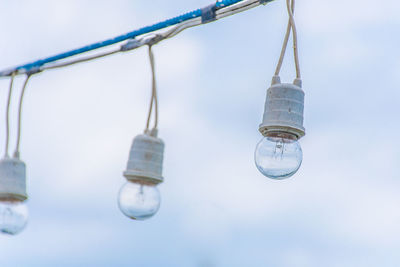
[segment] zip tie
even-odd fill
[[[259,3],[263,5],[269,4],[267,3],[274,1],[272,0],[259,0]]]
[[[26,73],[26,74],[28,77],[34,74],[36,74],[42,72],[42,71],[41,67],[36,67],[29,69]]]
[[[149,37],[150,36],[145,36],[139,39],[132,39],[120,47],[120,51],[124,51],[123,52],[132,50],[140,47],[146,45],[152,46],[165,39],[167,38],[161,34],[153,34]]]
[[[143,45],[140,41],[136,39],[131,39],[133,40],[130,40],[126,43],[123,45],[121,45],[120,51],[124,51],[122,52],[128,51],[141,47]]]
[[[216,20],[216,3],[214,4],[212,4],[201,9],[201,14],[202,24],[208,23]]]
[[[147,39],[146,38],[145,36],[144,40],[144,44],[151,46],[152,46],[165,39],[166,38],[162,35],[160,34],[156,34],[151,37]]]

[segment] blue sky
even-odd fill
[[[132,138],[144,130],[150,87],[150,69],[146,48],[59,70],[48,71],[33,77],[28,86],[24,111],[21,158],[27,163],[30,219],[24,232],[14,237],[0,236],[0,266],[171,266],[218,267],[253,266],[294,267],[399,266],[400,230],[399,131],[400,19],[398,15],[400,4],[393,0],[382,2],[369,0],[339,1],[297,0],[296,18],[298,23],[300,56],[306,100],[305,123],[307,134],[301,141],[304,156],[302,167],[293,178],[285,181],[271,181],[259,174],[253,162],[254,147],[259,140],[258,125],[261,121],[265,96],[279,54],[287,19],[284,1],[277,1],[207,25],[190,29],[173,38],[154,47],[160,102],[160,136],[166,143],[164,170],[165,183],[160,186],[162,205],[156,216],[145,222],[130,221],[119,212],[116,201]],[[209,1],[76,1],[6,1],[1,8],[0,68],[5,68],[107,38],[209,4]],[[283,66],[282,80],[291,81],[295,75],[290,52]],[[4,108],[9,79],[0,79],[0,99]],[[22,85],[22,79],[16,79],[16,89]],[[4,131],[0,131],[0,140],[4,140]],[[0,117],[5,117],[2,107]]]

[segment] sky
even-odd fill
[[[29,81],[24,105],[21,151],[21,158],[27,165],[29,222],[25,230],[17,236],[0,235],[0,266],[137,266],[234,267],[238,266],[305,267],[400,266],[400,179],[399,103],[400,95],[400,22],[398,1],[346,0],[329,1],[307,0],[297,1],[296,16],[299,38],[300,61],[305,95],[305,120],[306,136],[300,140],[303,151],[303,163],[297,174],[289,180],[271,181],[257,171],[253,159],[254,147],[261,138],[257,128],[262,119],[266,90],[270,83],[279,54],[287,21],[285,1],[277,0],[271,3],[213,23],[189,29],[154,47],[160,106],[159,136],[166,144],[163,174],[165,182],[159,186],[162,200],[159,212],[149,220],[140,222],[129,220],[117,208],[117,194],[124,181],[122,173],[125,168],[132,139],[144,130],[151,87],[151,74],[146,48],[36,75]],[[6,68],[105,39],[210,4],[209,0],[165,1],[137,1],[19,0],[2,2],[0,13],[0,69]],[[280,79],[290,83],[295,77],[292,53],[289,49]],[[0,79],[0,118],[4,118],[9,79]],[[13,101],[11,147],[15,146],[17,93]],[[24,82],[21,76],[15,83],[16,93]],[[5,139],[5,132],[0,130],[0,141]]]

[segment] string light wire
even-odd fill
[[[295,0],[286,0],[286,4],[289,17],[287,28],[279,59],[277,65],[275,72],[275,76],[279,76],[279,75],[283,62],[290,35],[290,32],[293,32],[293,41],[294,57],[296,72],[296,78],[301,79],[300,65],[299,61],[298,50],[297,31],[294,18]]]
[[[26,89],[27,84],[31,76],[32,75],[28,74],[24,82],[21,93],[19,101],[18,116],[18,122],[17,135],[17,139],[15,151],[12,157],[19,158],[19,151],[21,135],[21,127],[22,113],[22,109],[23,101]]]
[[[300,65],[299,61],[298,50],[297,31],[295,22],[294,17],[294,10],[295,0],[292,0],[293,10],[291,9],[290,0],[287,0],[287,9],[289,16],[289,18],[293,34],[293,43],[294,55],[296,70],[296,78],[301,79]]]
[[[149,129],[152,111],[153,111],[153,103],[154,105],[154,110],[155,116],[153,129],[156,130],[158,125],[158,103],[157,92],[156,81],[155,68],[155,64],[154,55],[152,49],[152,45],[149,45],[148,48],[149,57],[152,75],[152,90],[151,99],[150,103],[148,116],[146,126],[146,131],[150,130]]]
[[[12,94],[13,86],[15,75],[15,73],[12,73],[11,78],[9,89],[8,97],[7,101],[6,110],[6,135],[5,148],[5,152],[4,157],[9,157],[8,151],[9,145],[9,134],[10,136],[9,118],[10,106]]]

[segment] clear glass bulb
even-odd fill
[[[280,180],[288,178],[297,172],[302,162],[302,148],[294,135],[283,133],[277,133],[267,137],[264,137],[257,145],[255,152],[255,163],[259,171],[268,178]]]
[[[3,233],[13,235],[17,234],[22,231],[25,227],[27,223],[28,217],[28,211],[27,207],[25,203],[21,201],[13,201],[7,200],[5,201],[0,201],[0,231]]]
[[[130,181],[121,187],[118,198],[119,207],[123,214],[132,219],[137,220],[144,220],[149,218],[153,216],[158,210],[160,206],[160,194],[158,189],[155,184],[140,183],[130,182]]]

